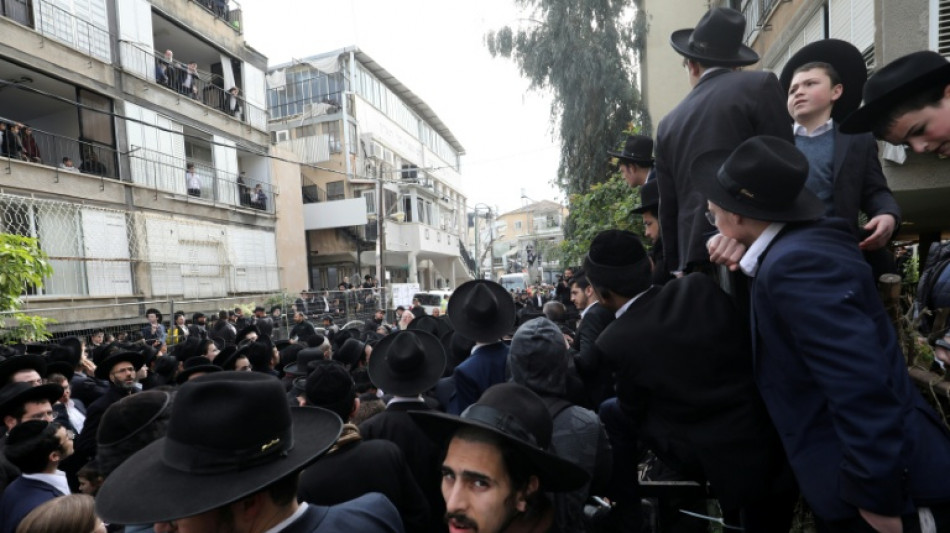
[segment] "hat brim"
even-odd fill
[[[864,84],[867,79],[867,68],[861,52],[852,44],[846,41],[835,39],[825,39],[820,41],[812,42],[796,52],[783,67],[779,80],[785,94],[787,95],[796,69],[806,64],[814,62],[822,62],[830,64],[839,75],[843,89],[842,93],[832,108],[831,116],[836,122],[840,122],[860,106]]]
[[[631,209],[631,213],[636,214],[642,214],[649,211],[655,213],[658,211],[659,203],[644,204]]]
[[[673,32],[670,37],[670,44],[679,54],[691,59],[702,62],[713,63],[717,65],[736,66],[745,66],[755,64],[760,60],[760,56],[751,48],[742,43],[734,56],[726,57],[699,54],[689,48],[689,40],[694,30],[694,28],[677,30]]]
[[[845,118],[839,126],[839,132],[850,134],[868,132],[872,130],[877,119],[899,104],[907,97],[923,89],[932,87],[936,84],[943,86],[950,84],[950,63],[944,66],[930,71],[918,77],[908,80],[903,84],[883,94],[874,100],[867,102]]]
[[[495,342],[499,340],[514,327],[516,309],[512,297],[500,284],[486,280],[472,280],[463,284],[454,291],[448,303],[447,312],[456,331],[464,337],[480,342]],[[468,295],[478,284],[482,284],[489,289],[500,304],[493,321],[489,324],[478,325],[471,322],[469,310],[461,303],[468,300]]]
[[[291,408],[294,446],[285,456],[255,467],[214,475],[204,475],[180,471],[165,465],[162,460],[165,437],[150,444],[125,461],[109,475],[96,497],[96,510],[99,517],[109,523],[129,524],[163,522],[196,515],[239,500],[258,491],[276,481],[306,467],[333,445],[339,437],[342,427],[339,417],[330,411],[314,407]]]
[[[126,361],[130,362],[137,372],[144,364],[144,357],[141,353],[137,352],[126,351],[117,353],[109,356],[96,365],[95,377],[99,379],[108,381],[112,368],[118,363],[122,361]]]
[[[540,449],[531,444],[512,437],[496,428],[487,424],[444,413],[432,411],[409,411],[410,418],[432,439],[447,448],[450,439],[459,428],[466,427],[478,428],[493,433],[519,449],[523,458],[533,466],[531,473],[538,476],[541,483],[542,490],[554,492],[571,491],[579,488],[589,481],[589,475],[584,469],[570,461]]]
[[[388,335],[379,341],[375,347],[367,369],[371,382],[386,393],[401,396],[414,396],[434,387],[442,376],[446,363],[446,354],[442,344],[436,336],[423,331],[414,331],[413,333],[422,345],[425,356],[425,364],[421,372],[415,374],[408,379],[395,373],[387,362],[393,351],[392,346],[397,336],[410,333],[400,332]]]
[[[224,370],[220,367],[213,364],[206,365],[199,365],[182,370],[176,376],[176,383],[179,385],[183,384],[188,381],[188,378],[192,375],[199,372],[208,373],[218,372]]]
[[[55,361],[47,364],[47,376],[56,373],[66,377],[67,382],[71,381],[75,373],[75,368],[66,361]]]
[[[41,376],[45,376],[47,372],[47,365],[44,357],[39,355],[25,354],[11,357],[0,363],[0,385],[7,383],[15,373],[25,370],[36,370]]]
[[[8,414],[11,406],[31,402],[47,400],[51,405],[54,404],[63,396],[64,390],[60,385],[54,384],[43,384],[26,389],[22,392],[10,398],[0,406],[0,416],[4,416]]]
[[[629,162],[642,165],[654,165],[654,158],[643,158],[631,157],[621,152],[616,152],[608,151],[607,154],[612,157],[618,159],[623,162]]]
[[[714,153],[708,156],[700,156],[692,167],[691,172],[698,187],[708,200],[727,211],[750,218],[770,222],[798,222],[818,220],[824,216],[825,208],[820,199],[806,187],[802,189],[794,200],[782,208],[772,206],[764,207],[757,206],[740,200],[728,192],[720,183],[717,177],[723,161],[718,154]]]

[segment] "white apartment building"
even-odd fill
[[[271,67],[267,74],[271,137],[278,148],[292,151],[301,163],[301,183],[310,288],[335,288],[347,276],[352,284],[367,274],[377,275],[377,251],[381,241],[385,284],[416,281],[423,288],[453,288],[472,277],[472,270],[461,260],[466,254],[466,199],[461,190],[460,158],[465,149],[433,110],[417,95],[359,48],[350,47]],[[379,217],[383,220],[383,237],[379,239]]]

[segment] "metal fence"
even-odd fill
[[[48,326],[52,335],[49,343],[73,335],[89,338],[96,331],[103,331],[106,335],[121,339],[136,340],[146,324],[145,313],[147,309],[157,309],[162,315],[162,322],[168,332],[174,322],[174,315],[179,312],[185,314],[186,324],[191,325],[194,313],[203,313],[207,318],[207,328],[210,332],[220,311],[232,312],[239,308],[243,317],[251,317],[256,306],[264,306],[266,316],[272,317],[274,340],[288,339],[295,324],[294,313],[298,309],[304,311],[307,319],[320,330],[323,316],[329,316],[334,325],[342,327],[348,324],[363,329],[353,321],[367,322],[373,319],[374,313],[386,303],[385,289],[355,289],[346,291],[332,291],[294,295],[283,293],[267,293],[255,295],[202,299],[153,299],[122,303],[45,306],[41,303],[28,300],[22,312],[56,320]],[[0,318],[12,326],[12,312],[0,313]],[[178,340],[173,338],[168,341],[173,344]],[[0,339],[5,331],[0,328]],[[280,312],[274,319],[277,308]]]
[[[68,11],[46,0],[37,0],[36,29],[44,36],[52,38],[87,54],[110,63],[112,59],[111,38],[108,29],[98,26],[80,18]]]

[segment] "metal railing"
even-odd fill
[[[274,189],[270,183],[253,179],[244,180],[241,176],[200,162],[192,162],[160,152],[142,147],[132,146],[129,155],[134,181],[161,190],[188,195],[196,199],[200,199],[258,210],[274,214]],[[192,189],[187,182],[186,171],[188,163],[193,163],[200,185],[199,189]]]
[[[267,113],[266,109],[248,102],[242,96],[233,94],[224,85],[224,80],[221,76],[197,69],[189,69],[189,65],[173,60],[168,62],[164,55],[152,50],[147,50],[129,41],[119,41],[123,65],[129,72],[144,76],[148,79],[198,103],[226,114],[263,131],[267,129]]]
[[[112,61],[111,38],[108,29],[97,26],[46,0],[37,0],[38,4],[36,30],[46,37],[50,37],[67,45],[109,63]]]
[[[20,133],[20,142],[15,144],[12,127],[8,124],[3,134],[3,140],[0,144],[0,157],[7,159],[7,170],[11,161],[18,160],[58,167],[63,171],[97,175],[115,179],[119,178],[116,157],[116,150],[105,146],[40,130],[33,129],[30,137]],[[64,166],[63,158],[69,158],[73,164],[71,169]]]
[[[239,4],[233,0],[192,0],[196,3],[204,7],[216,17],[227,23],[238,33],[242,33],[242,11]]]

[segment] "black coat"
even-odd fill
[[[595,409],[606,399],[614,396],[614,379],[610,368],[603,361],[603,355],[596,345],[597,338],[614,319],[615,314],[596,302],[586,313],[579,323],[572,347],[574,358],[574,364],[578,374],[582,380],[591,403]]]
[[[403,454],[393,442],[381,440],[349,442],[339,449],[322,456],[317,462],[303,471],[299,479],[298,500],[321,505],[336,505],[371,492],[381,492],[395,505],[399,512],[406,530],[424,532],[430,519],[428,504],[407,465]]]
[[[696,273],[650,289],[633,303],[625,313],[604,330],[596,343],[617,373],[617,397],[622,409],[636,420],[642,438],[663,462],[689,478],[709,481],[724,507],[734,509],[762,498],[785,465],[784,454],[754,382],[751,342],[747,322],[742,318],[729,297],[708,276]]]
[[[384,439],[394,442],[404,454],[408,465],[429,504],[432,518],[429,531],[446,531],[442,518],[445,512],[445,504],[441,491],[441,470],[443,451],[412,420],[408,414],[409,410],[432,410],[423,402],[397,402],[389,405],[384,411],[373,416],[359,425],[360,432],[365,440]]]
[[[659,217],[667,269],[684,270],[688,264],[700,264],[709,262],[705,242],[715,230],[705,219],[706,197],[698,191],[697,181],[715,176],[693,176],[691,171],[694,161],[703,154],[714,151],[722,162],[743,141],[756,135],[770,135],[793,141],[785,94],[774,74],[760,71],[734,71],[723,69],[710,72],[702,77],[680,104],[661,120],[658,127],[655,165],[660,197]]]

